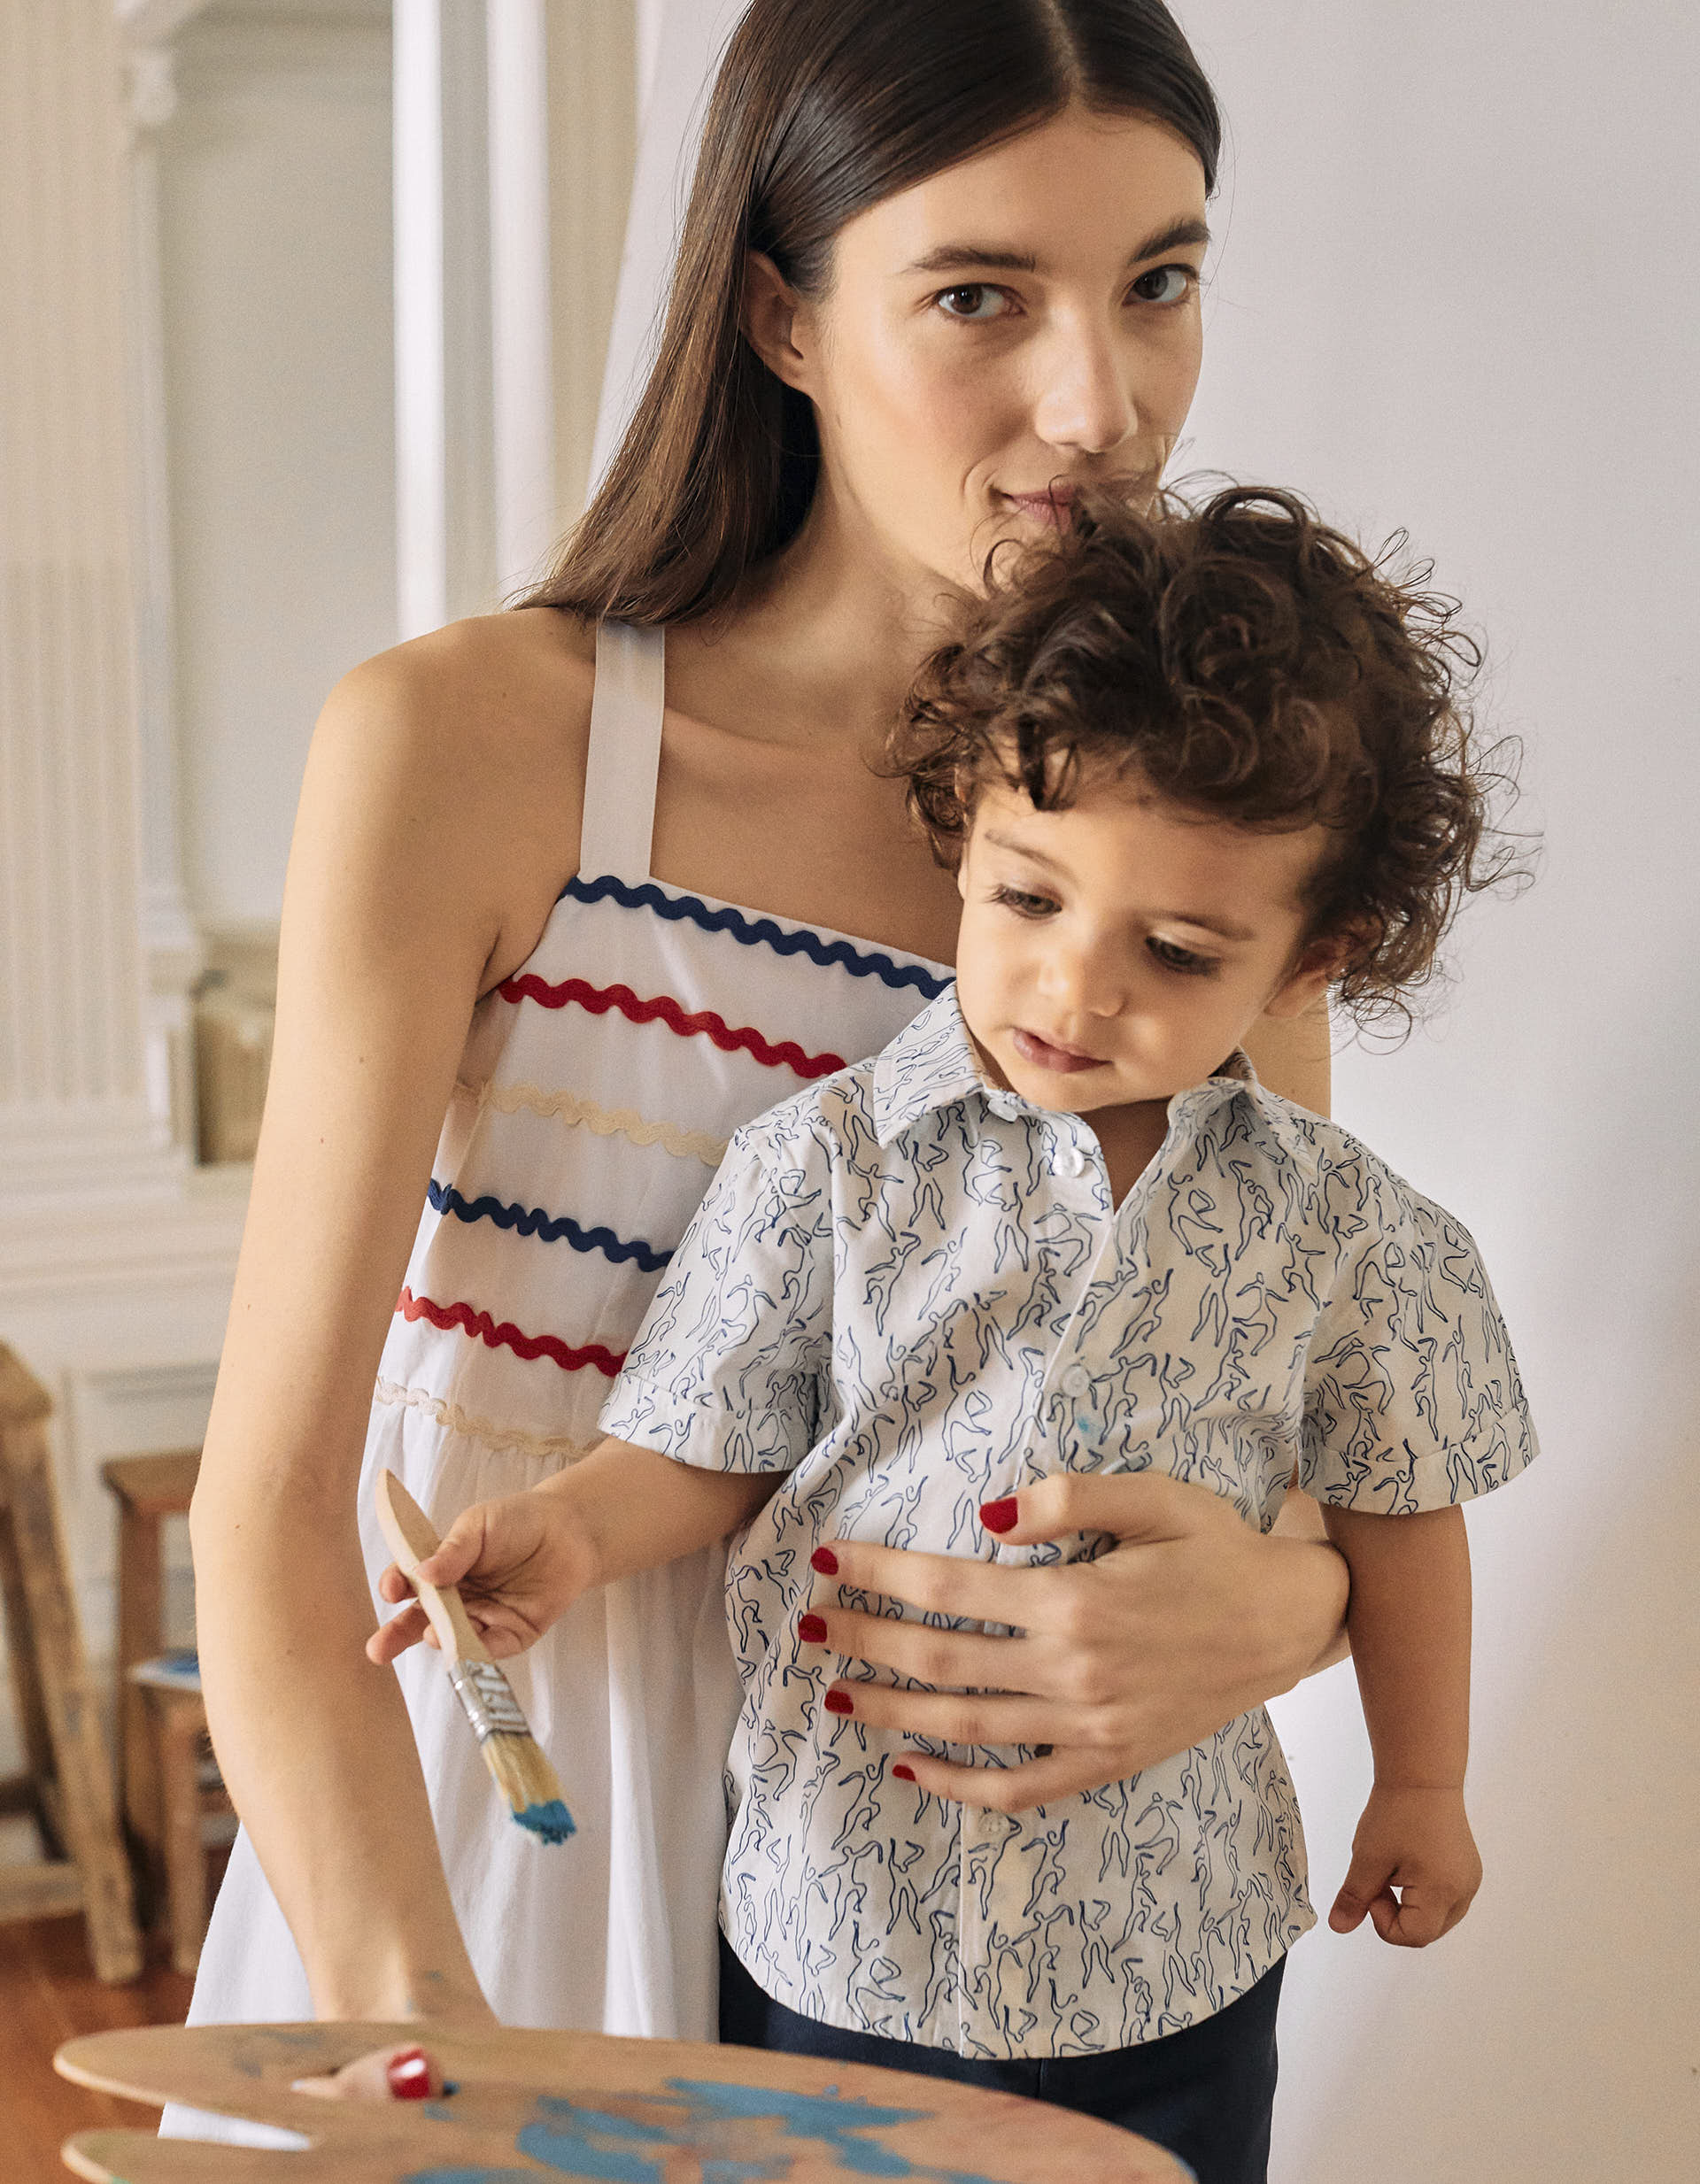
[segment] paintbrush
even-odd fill
[[[437,1634],[452,1683],[478,1740],[486,1763],[518,1823],[547,1842],[562,1842],[576,1832],[553,1769],[533,1736],[506,1678],[470,1622],[456,1586],[437,1586],[419,1577],[419,1564],[441,1544],[430,1522],[394,1473],[385,1470],[376,1481],[375,1505],[381,1529],[400,1570],[407,1577]]]

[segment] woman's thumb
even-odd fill
[[[999,1540],[1012,1544],[1034,1544],[1083,1532],[1108,1533],[1120,1540],[1155,1540],[1178,1536],[1186,1529],[1184,1518],[1195,1491],[1158,1472],[1096,1474],[1063,1471],[1022,1488],[1019,1493],[980,1505],[980,1523]]]

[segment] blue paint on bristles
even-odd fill
[[[575,1834],[576,1827],[569,1810],[562,1800],[558,1797],[541,1803],[532,1803],[513,1814],[518,1824],[536,1833],[545,1842],[553,1843],[565,1841]]]

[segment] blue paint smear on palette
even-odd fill
[[[402,2184],[537,2184],[537,2172],[534,2168],[522,2171],[455,2165],[410,2172]]]
[[[556,2173],[593,2184],[663,2184],[668,2154],[699,2146],[718,2124],[773,2120],[787,2138],[829,2148],[841,2173],[854,2178],[913,2180],[915,2184],[999,2184],[983,2173],[915,2164],[869,2135],[901,2123],[924,2120],[931,2111],[873,2106],[862,2099],[793,2094],[770,2088],[679,2079],[668,2081],[672,2099],[655,2096],[653,2104],[664,2112],[650,2117],[615,2114],[552,2096],[538,2096],[534,2118],[517,2133],[514,2150]],[[792,2167],[791,2157],[777,2149],[773,2155],[748,2157],[700,2156],[701,2184],[781,2184]],[[526,2184],[537,2172],[452,2165],[410,2172],[403,2184]],[[676,2114],[681,2101],[687,2112],[682,2122]]]
[[[668,2086],[686,2095],[699,2118],[775,2118],[783,2123],[786,2136],[827,2145],[846,2173],[860,2176],[930,2180],[930,2184],[999,2184],[984,2174],[918,2165],[876,2141],[849,2134],[881,2130],[903,2122],[926,2120],[931,2111],[872,2107],[862,2099],[847,2100],[831,2093],[814,2096],[728,2082],[671,2080]]]

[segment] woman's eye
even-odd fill
[[[946,315],[961,320],[984,322],[1002,315],[1008,300],[1002,289],[987,284],[977,283],[959,286],[942,292],[933,299]]]
[[[1174,264],[1158,267],[1140,276],[1133,283],[1133,293],[1142,301],[1157,304],[1177,304],[1185,300],[1199,278],[1194,267],[1182,264]]]
[[[1053,915],[1058,907],[1054,899],[1000,884],[993,891],[993,900],[1024,917],[1040,918]]]
[[[1188,950],[1156,936],[1150,936],[1146,945],[1153,956],[1167,969],[1188,976],[1207,976],[1216,969],[1216,959]]]

